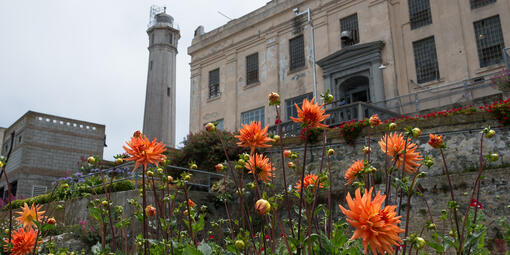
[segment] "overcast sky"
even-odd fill
[[[268,0],[194,0],[182,1],[108,0],[0,0],[0,127],[8,127],[29,110],[97,123],[106,125],[107,145],[104,155],[104,159],[111,159],[113,155],[123,152],[121,147],[134,131],[142,128],[146,86],[148,54],[148,37],[146,32],[151,4],[167,6],[167,13],[173,16],[180,28],[181,36],[179,43],[177,59],[177,101],[176,134],[179,144],[188,133],[189,127],[189,66],[190,58],[187,54],[187,48],[191,43],[194,30],[202,24],[207,32],[230,21],[218,13],[219,11],[232,18],[238,18],[264,5]]]

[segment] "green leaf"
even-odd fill
[[[100,209],[95,207],[89,207],[88,210],[89,208],[89,213],[92,217],[98,221],[102,221],[102,218]]]
[[[203,242],[201,242],[199,246],[196,248],[204,255],[211,255],[212,253],[212,249],[207,243]]]
[[[184,249],[182,254],[185,255],[203,255],[200,251],[195,248],[190,246],[186,246]]]

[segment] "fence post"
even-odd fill
[[[415,94],[415,104],[416,112],[419,112],[419,99],[417,91]]]
[[[471,92],[468,87],[468,80],[464,80],[463,84],[464,88],[465,96],[467,100],[470,100],[471,98]]]

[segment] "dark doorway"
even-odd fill
[[[358,102],[370,102],[369,85],[369,79],[364,76],[355,76],[345,80],[339,84],[337,84],[339,91],[340,97],[344,98],[347,104]]]

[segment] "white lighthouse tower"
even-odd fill
[[[176,64],[177,44],[180,37],[180,32],[174,25],[174,19],[166,13],[166,6],[162,12],[159,7],[151,7],[151,18],[147,32],[149,36],[149,59],[146,96],[143,129],[143,133],[150,139],[156,138],[164,143],[169,147],[175,147],[176,95]]]

